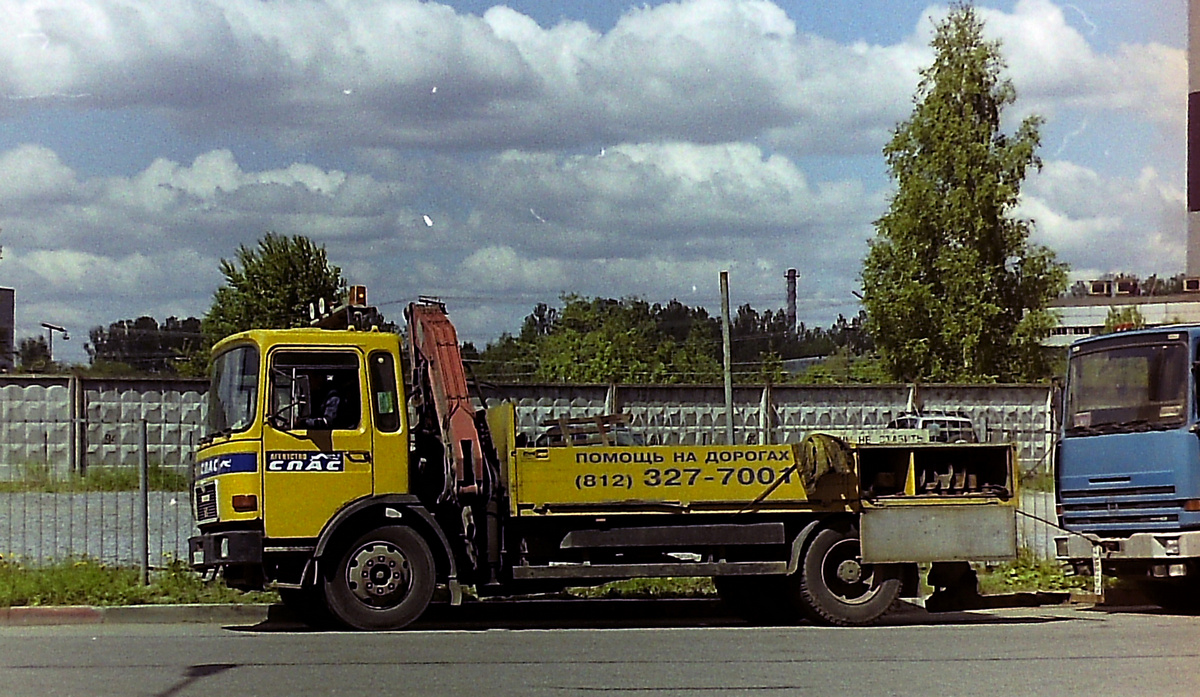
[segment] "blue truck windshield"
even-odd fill
[[[256,347],[245,345],[232,348],[214,358],[212,380],[208,394],[207,438],[226,435],[247,429],[254,421],[257,401],[259,362],[259,353]]]
[[[1178,341],[1148,341],[1143,336],[1139,342],[1117,340],[1084,347],[1070,358],[1067,399],[1064,417],[1065,436],[1074,436],[1170,429],[1182,425],[1185,419],[1188,378],[1188,352],[1185,344]]]

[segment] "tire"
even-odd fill
[[[719,576],[712,579],[722,601],[731,611],[751,624],[764,625],[790,624],[802,618],[791,606],[788,601],[788,584],[785,576]]]
[[[323,585],[309,586],[302,589],[278,589],[281,600],[295,619],[315,629],[327,629],[332,627],[336,624],[326,602]]]
[[[349,628],[361,630],[393,630],[402,628],[417,619],[429,605],[436,583],[434,560],[426,541],[410,527],[390,526],[373,530],[361,536],[345,549],[334,570],[324,581],[325,593],[329,609],[336,619]]]
[[[858,534],[854,528],[829,527],[818,531],[808,543],[800,569],[791,577],[794,584],[794,599],[797,609],[817,624],[844,626],[858,626],[872,624],[884,615],[899,598],[902,583],[899,565],[871,565],[862,563]]]

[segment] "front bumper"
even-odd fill
[[[244,565],[258,565],[262,564],[263,536],[262,531],[228,531],[203,534],[189,539],[189,557],[191,567],[198,571],[206,571],[221,567]]]
[[[1055,537],[1056,557],[1060,560],[1078,562],[1092,560],[1094,548],[1099,548],[1101,558],[1116,561],[1163,561],[1200,558],[1200,531],[1156,533],[1137,533],[1128,537],[1108,538],[1095,535],[1074,535]]]

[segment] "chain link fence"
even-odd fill
[[[115,564],[136,565],[144,537],[152,567],[187,554],[187,538],[195,533],[189,498],[190,465],[205,417],[204,381],[112,380],[77,378],[0,376],[0,556],[34,563],[84,557]],[[735,388],[734,433],[738,443],[793,443],[816,429],[882,429],[893,419],[915,408],[967,415],[983,441],[1017,443],[1023,483],[1018,541],[1039,556],[1052,557],[1055,528],[1038,520],[1054,521],[1050,394],[1045,386],[926,387],[918,393],[906,386],[779,386]],[[724,393],[720,387],[512,385],[494,388],[486,396],[490,404],[506,399],[517,405],[518,429],[534,434],[551,420],[622,412],[630,414],[632,430],[652,445],[723,443],[725,431]],[[145,513],[141,512],[137,468],[144,457],[150,477]]]
[[[188,537],[195,533],[189,502],[190,462],[204,421],[206,381],[3,376],[0,380],[0,556],[32,565],[82,557],[125,566],[138,566],[146,549],[150,566],[158,566],[186,554]],[[149,492],[142,499],[139,478],[144,464]]]

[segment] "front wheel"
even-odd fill
[[[426,609],[432,597],[436,582],[434,561],[426,541],[410,527],[390,526],[373,530],[361,536],[345,549],[334,571],[325,581],[325,590],[329,608],[339,621],[351,628],[362,630],[389,630],[400,629],[417,619]]]
[[[901,578],[898,565],[866,564],[861,561],[861,550],[857,531],[849,527],[842,529],[831,527],[819,530],[808,544],[801,567],[793,577],[797,603],[808,617],[817,623],[844,626],[870,625],[884,615],[898,599],[901,591]]]

